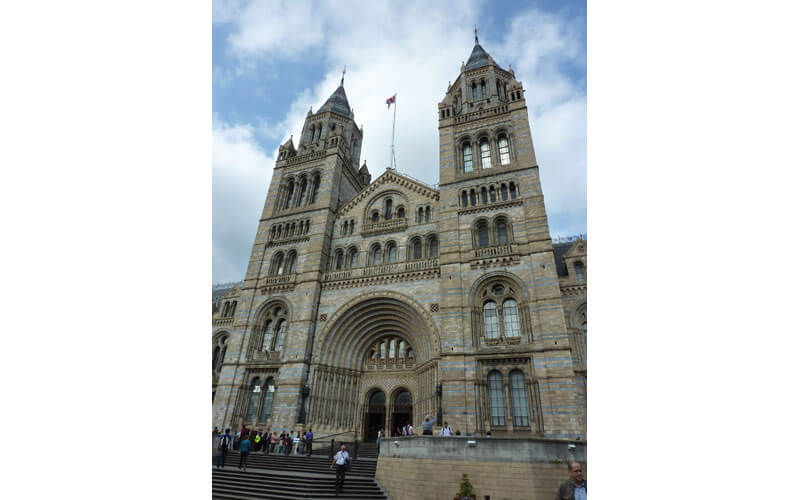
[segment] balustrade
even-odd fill
[[[490,247],[479,248],[474,251],[474,258],[482,258],[493,257],[498,256],[509,255],[514,251],[511,244],[505,245]]]

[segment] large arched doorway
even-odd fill
[[[386,407],[386,396],[384,392],[377,390],[370,395],[367,407],[367,411],[364,420],[365,425],[364,434],[367,439],[372,439],[377,438],[378,431],[383,428],[385,419]]]
[[[409,423],[413,423],[413,401],[411,393],[404,389],[397,391],[394,397],[392,407],[391,425],[392,435],[397,435],[399,430],[407,424]]]

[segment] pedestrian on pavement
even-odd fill
[[[447,422],[444,422],[444,425],[441,430],[440,435],[443,436],[452,436],[452,430],[449,426]]]
[[[284,441],[284,455],[288,456],[290,454],[293,443],[293,435],[294,431],[291,431],[285,436]]]
[[[301,443],[300,434],[299,430],[298,432],[294,434],[293,441],[293,454],[297,456]]]
[[[299,455],[303,455],[305,451],[305,436],[306,432],[304,428],[300,433],[299,450]]]
[[[219,457],[217,465],[219,469],[220,468],[224,467],[225,459],[226,454],[231,443],[230,429],[226,429],[224,434],[220,436],[219,445]]]
[[[268,428],[266,432],[262,437],[262,444],[263,454],[266,454],[265,455],[270,452],[271,440],[271,428]]]
[[[285,431],[282,431],[279,438],[278,445],[278,449],[277,453],[282,455],[285,439]]]
[[[424,419],[423,424],[422,422],[423,435],[433,435],[433,427],[434,423],[433,418],[431,415],[427,415]]]
[[[242,469],[246,471],[247,461],[248,456],[251,444],[250,438],[246,434],[240,443],[240,448],[239,450],[240,454],[239,469]]]
[[[306,440],[306,444],[307,456],[311,456],[312,452],[313,436],[313,432],[311,426],[305,436]]]
[[[334,465],[336,465],[336,495],[338,496],[342,492],[347,468],[351,461],[350,455],[346,449],[346,445],[342,442],[340,450],[334,456],[330,469],[333,469]]]
[[[271,436],[270,437],[270,446],[269,453],[271,454],[275,452],[275,448],[278,442],[278,438],[277,431],[273,431]]]
[[[253,451],[255,452],[259,451],[261,444],[261,433],[259,430],[255,435],[253,441]]]
[[[554,499],[557,500],[587,500],[587,489],[586,482],[583,478],[583,473],[581,464],[576,461],[570,461],[568,465],[570,479],[561,484]]]
[[[379,429],[377,435],[377,441],[376,441],[378,448],[380,447],[380,443],[382,435],[382,429]]]

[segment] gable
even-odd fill
[[[418,204],[439,202],[439,191],[418,181],[392,170],[387,169],[384,173],[346,204],[337,212],[336,219],[354,218],[365,221],[371,211],[382,205],[386,199],[391,197],[394,210],[401,205],[405,208],[406,218],[410,216]]]

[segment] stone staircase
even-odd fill
[[[365,458],[378,459],[378,445],[373,441],[364,443],[359,442],[357,457],[360,458]],[[316,440],[312,450],[312,455],[330,456],[330,441],[326,442],[324,441],[316,442]],[[355,444],[352,442],[344,442],[348,450],[351,454],[355,455]],[[334,450],[337,451],[343,442],[336,441],[334,445]]]
[[[351,471],[347,474],[343,491],[337,498],[335,494],[335,470],[330,469],[331,460],[325,455],[300,456],[266,455],[259,452],[251,452],[248,457],[247,471],[238,470],[239,452],[232,451],[227,454],[224,468],[216,468],[216,456],[212,468],[212,499],[287,499],[330,498],[369,499],[379,499],[384,500],[388,498],[375,479],[376,460],[362,457],[359,452],[359,459],[354,459]]]

